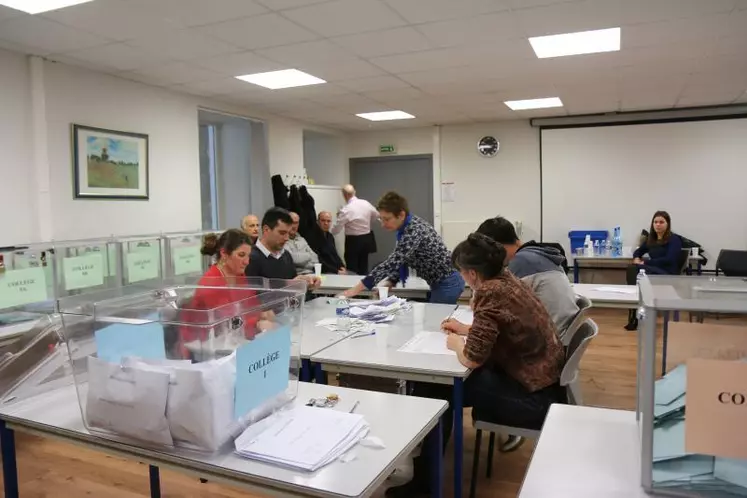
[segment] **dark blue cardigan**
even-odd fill
[[[648,245],[646,241],[633,253],[634,258],[642,258],[645,254],[649,253],[649,259],[645,261],[646,265],[657,267],[669,274],[675,275],[679,274],[680,268],[679,259],[681,255],[682,247],[682,240],[677,234],[671,234],[669,240],[662,244]]]

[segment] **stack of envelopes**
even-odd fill
[[[685,451],[685,435],[686,365],[682,364],[678,366],[656,382],[655,392],[653,450],[653,480],[655,488],[679,489],[698,492],[710,497],[719,497],[747,496],[747,460],[736,460],[704,455],[690,454]]]

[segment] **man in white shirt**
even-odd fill
[[[306,240],[298,232],[300,222],[300,218],[298,214],[294,212],[290,212],[292,222],[289,233],[289,238],[284,247],[291,255],[298,275],[310,274],[314,273],[314,265],[319,263],[319,259],[317,255],[311,248]]]
[[[342,188],[342,194],[346,204],[338,213],[336,225],[330,230],[335,235],[344,229],[345,237],[345,260],[347,269],[361,275],[366,275],[368,271],[368,260],[369,254],[376,252],[376,242],[370,225],[379,219],[379,214],[375,207],[367,201],[356,197],[356,192],[353,186],[348,184]]]

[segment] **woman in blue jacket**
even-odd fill
[[[680,273],[680,260],[682,252],[682,239],[671,231],[671,217],[666,211],[656,211],[653,216],[648,237],[633,254],[633,264],[628,267],[626,277],[628,285],[635,285],[638,273],[642,268],[647,274],[676,275]],[[628,324],[624,327],[628,330],[637,330],[638,321],[634,310],[630,310]],[[641,259],[647,254],[650,256],[645,260]]]

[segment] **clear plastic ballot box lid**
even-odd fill
[[[747,326],[744,321],[710,319],[702,323],[688,321],[685,312],[747,315],[747,280],[742,278],[650,276],[639,281],[641,307],[639,311],[637,416],[639,425],[641,453],[641,482],[646,491],[659,495],[711,497],[747,496],[747,433],[744,429],[747,423]],[[668,321],[666,333],[662,333],[660,317],[671,318],[675,311],[680,312],[680,321]]]
[[[181,447],[210,452],[217,451],[249,424],[270,414],[296,398],[301,365],[300,352],[302,316],[306,290],[305,282],[242,277],[229,284],[222,278],[201,278],[198,284],[175,284],[133,293],[124,288],[121,296],[66,306],[61,310],[63,325],[62,333],[73,364],[85,360],[86,368],[73,372],[84,423],[90,431],[151,446]]]

